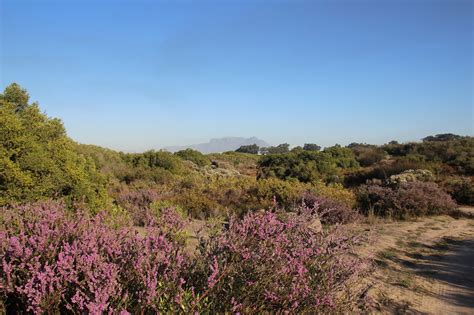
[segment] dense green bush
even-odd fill
[[[474,206],[474,177],[451,177],[443,180],[441,184],[446,191],[460,204],[469,205]]]
[[[209,165],[211,162],[209,158],[200,152],[192,149],[185,149],[187,150],[182,150],[175,153],[174,154],[178,156],[184,160],[187,160],[192,162],[199,166],[202,166]]]
[[[308,151],[320,151],[321,149],[322,148],[318,145],[313,143],[305,143],[302,148],[303,150]]]
[[[442,135],[425,137],[423,143],[409,143],[405,144],[389,143],[381,147],[391,155],[397,156],[420,155],[428,162],[435,162],[442,163],[450,167],[452,172],[462,175],[474,176],[474,138],[467,136],[460,136],[449,134]]]
[[[157,151],[151,150],[141,153],[137,153],[123,154],[124,160],[132,166],[136,168],[154,169],[158,168],[166,170],[174,174],[181,174],[184,170],[183,161],[178,157],[169,152],[165,151]]]
[[[258,154],[260,149],[260,148],[258,145],[254,144],[250,145],[244,145],[239,147],[236,151],[237,152],[241,153]]]
[[[249,194],[256,197],[262,208],[271,207],[273,202],[276,202],[278,206],[288,209],[290,209],[301,204],[308,195],[323,197],[339,202],[350,208],[354,207],[356,199],[353,192],[344,188],[338,184],[333,184],[327,185],[321,182],[306,183],[302,183],[296,180],[281,180],[274,178],[258,180],[254,189],[250,189]]]
[[[69,203],[76,202],[86,202],[94,211],[104,206],[107,200],[105,179],[96,169],[93,159],[76,152],[74,142],[66,136],[66,132],[60,120],[48,117],[40,111],[38,104],[28,104],[28,94],[17,85],[13,84],[6,88],[0,100],[0,206],[17,202],[34,201],[51,197],[65,198]]]
[[[288,153],[289,151],[289,145],[288,143],[284,143],[276,146],[272,146],[263,148],[261,148],[261,153],[264,154],[281,154]]]
[[[256,177],[256,166],[258,161],[260,157],[255,154],[236,152],[225,152],[221,154],[217,153],[207,155],[213,162],[213,163],[217,168],[233,170],[237,171],[241,174]]]
[[[360,165],[364,167],[370,166],[379,162],[385,158],[387,154],[384,150],[374,145],[352,143],[347,147],[351,149]]]
[[[409,155],[407,156],[401,157],[388,161],[383,161],[374,165],[369,168],[364,168],[346,175],[344,180],[344,184],[349,187],[352,187],[367,183],[369,181],[374,179],[382,181],[387,181],[391,176],[400,174],[406,171],[412,170],[423,169],[429,170],[434,174],[439,173],[442,164],[435,162],[426,162],[422,156],[416,155]]]
[[[343,148],[339,146],[326,148],[323,152],[315,151],[295,151],[284,154],[270,154],[262,157],[258,164],[258,179],[274,177],[281,179],[296,179],[302,182],[311,182],[323,179],[329,182],[334,181],[338,181],[345,171],[355,169],[359,166],[351,150],[347,148]]]

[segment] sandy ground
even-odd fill
[[[378,222],[370,226],[374,236],[374,243],[367,248],[374,254],[377,267],[369,280],[370,285],[369,296],[374,302],[374,313],[397,314],[474,314],[474,220],[467,218],[456,219],[448,216],[438,216],[429,218],[423,218],[413,222],[398,222],[388,223]],[[463,211],[474,213],[474,208],[464,208]]]

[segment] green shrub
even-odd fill
[[[252,154],[258,154],[260,149],[258,145],[254,144],[250,145],[244,145],[239,147],[236,151],[236,152]]]
[[[200,152],[192,149],[185,149],[187,150],[182,150],[175,153],[174,154],[184,160],[190,161],[201,167],[207,165],[209,165],[211,161],[210,160],[209,158]]]
[[[382,149],[374,145],[353,143],[348,146],[354,154],[357,161],[361,166],[365,167],[370,166],[379,162],[383,160],[387,156],[386,152]]]
[[[442,181],[441,184],[446,191],[460,204],[469,205],[474,206],[474,177],[452,177]]]
[[[340,177],[348,170],[357,169],[359,166],[351,150],[347,148],[343,148],[339,146],[327,148],[323,152],[315,151],[310,151],[300,150],[282,154],[271,154],[263,156],[258,163],[258,179],[274,177],[285,180],[290,179],[296,179],[304,183],[312,182],[323,179],[328,182],[339,181]]]
[[[271,207],[274,199],[281,207],[290,208],[300,205],[306,193],[309,193],[315,196],[325,197],[340,202],[346,206],[352,208],[356,202],[356,198],[353,192],[345,188],[339,184],[326,184],[320,181],[311,183],[302,183],[295,180],[289,180],[285,181],[274,178],[270,178],[257,181],[255,188],[251,189],[249,193],[257,198],[262,208]]]
[[[168,171],[174,174],[180,174],[184,171],[182,160],[178,157],[169,152],[165,151],[157,151],[152,150],[142,153],[138,153],[124,154],[124,159],[134,167],[143,167],[147,169],[151,169],[160,168]]]

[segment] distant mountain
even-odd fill
[[[189,148],[199,151],[205,154],[210,153],[216,153],[228,151],[233,151],[237,149],[243,145],[249,145],[256,144],[261,147],[266,147],[270,146],[268,143],[262,140],[255,137],[248,138],[238,137],[223,137],[225,138],[211,139],[209,142],[205,143],[191,145],[166,147],[165,149],[171,152],[175,152],[181,150]]]

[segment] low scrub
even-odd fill
[[[453,178],[448,178],[442,181],[441,184],[446,191],[459,203],[461,204],[474,206],[474,177],[451,177]]]
[[[241,219],[233,218],[227,227],[201,241],[200,252],[192,257],[187,254],[185,244],[175,236],[187,222],[171,209],[161,209],[158,220],[139,233],[131,227],[113,228],[103,211],[93,218],[78,209],[73,213],[55,201],[1,209],[0,256],[0,305],[8,313],[118,313],[123,314],[166,313],[283,312],[347,312],[356,309],[359,293],[357,282],[368,267],[368,263],[351,254],[352,248],[359,239],[348,235],[342,227],[319,231],[310,228],[314,218],[313,211],[301,211],[297,214],[264,212],[249,213]]]
[[[323,231],[313,228],[315,218],[313,209],[301,208],[297,215],[286,213],[258,212],[247,214],[242,220],[232,219],[227,230],[201,242],[204,269],[202,272],[207,281],[201,285],[212,306],[214,312],[222,313],[233,312],[250,313],[287,311],[291,312],[336,313],[355,309],[358,295],[363,287],[357,284],[361,275],[368,270],[368,263],[350,254],[352,246],[358,242],[357,238],[348,236],[341,227]]]
[[[361,216],[358,210],[355,209],[348,206],[342,202],[337,200],[325,197],[318,196],[310,193],[306,193],[303,197],[303,203],[305,207],[313,208],[318,210],[318,215],[320,219],[322,224],[344,224],[354,222],[360,219]]]
[[[400,219],[426,215],[447,214],[455,210],[456,204],[449,195],[440,189],[435,183],[427,182],[406,182],[395,185],[388,186],[374,185],[363,185],[358,191],[358,199],[361,209],[367,214],[371,212],[375,215]]]

